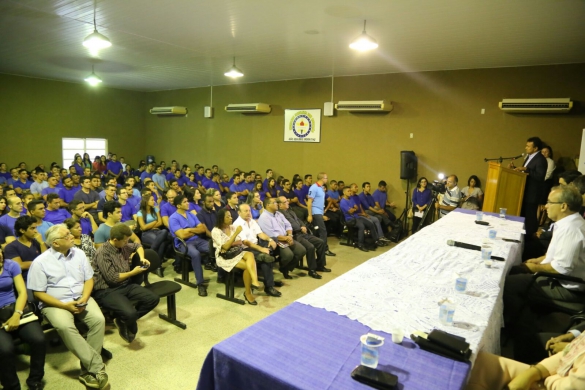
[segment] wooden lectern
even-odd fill
[[[488,167],[487,180],[485,188],[483,207],[483,211],[499,213],[501,207],[507,208],[507,215],[519,216],[521,211],[523,197],[526,179],[526,174],[506,168],[495,162],[490,162]]]

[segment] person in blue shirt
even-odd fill
[[[148,163],[150,164],[146,165],[146,169],[141,173],[140,178],[140,180],[143,184],[146,178],[151,179],[154,174],[153,172],[154,168],[154,164],[152,163]]]
[[[112,176],[116,178],[117,182],[123,172],[123,167],[121,162],[117,161],[117,156],[116,154],[112,154],[111,160],[107,163],[107,173]]]
[[[230,185],[230,192],[236,193],[240,202],[245,202],[246,198],[249,193],[249,190],[245,187],[244,183],[241,183],[241,179],[240,174],[234,174],[233,177],[233,184]]]
[[[166,186],[166,179],[164,173],[163,175],[162,167],[159,165],[155,167],[155,172],[157,172],[153,175],[152,179],[156,186],[159,191],[163,191]]]
[[[192,265],[196,278],[198,290],[198,295],[203,297],[207,296],[207,289],[204,283],[202,265],[202,255],[207,255],[209,252],[209,242],[198,235],[206,233],[206,226],[198,220],[197,217],[189,212],[189,201],[184,195],[180,195],[174,198],[173,203],[177,210],[169,219],[169,229],[172,235],[175,239],[174,246],[183,251],[185,250],[191,259]],[[181,241],[186,243],[186,249]],[[178,264],[174,267],[178,268]]]
[[[387,188],[387,183],[382,180],[378,183],[378,187],[372,195],[377,207],[384,210],[387,217],[393,222],[397,220],[394,214],[393,210],[396,206],[394,202],[390,202],[388,199]]]
[[[45,221],[53,223],[54,225],[63,223],[66,219],[71,218],[71,214],[65,209],[60,208],[60,197],[56,194],[48,194],[47,197],[47,205],[46,214],[44,219]]]
[[[317,177],[317,182],[309,187],[309,190],[307,196],[307,210],[308,212],[307,221],[313,225],[319,238],[325,243],[325,254],[328,256],[337,256],[329,248],[327,242],[327,231],[324,218],[325,200],[325,193],[322,186],[327,183],[328,175],[324,172],[320,172]],[[307,183],[312,182],[312,175],[309,180],[306,181]],[[306,178],[311,175],[305,175]]]
[[[28,172],[24,169],[20,169],[18,172],[18,179],[12,182],[12,187],[16,192],[17,195],[22,195],[23,190],[27,190],[31,188],[32,182],[28,180],[29,176]]]
[[[364,182],[362,185],[362,191],[359,195],[359,199],[361,203],[362,208],[367,214],[376,218],[380,221],[387,230],[394,226],[384,209],[376,205],[376,202],[371,194],[370,195],[371,186],[369,182]]]
[[[372,222],[365,218],[360,217],[361,210],[359,205],[357,205],[352,197],[352,192],[349,187],[345,187],[343,191],[343,197],[340,202],[340,207],[344,216],[346,225],[349,227],[354,227],[358,229],[358,247],[361,251],[368,252],[368,250],[365,246],[365,231],[369,230],[372,237],[375,241],[377,246],[385,246],[386,244],[378,240],[378,236],[377,231]]]
[[[42,240],[44,242],[46,237],[45,234],[48,229],[54,224],[44,220],[46,213],[45,206],[42,200],[33,200],[28,203],[27,207],[31,216],[36,219],[37,223],[37,232],[41,234]]]

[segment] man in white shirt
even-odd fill
[[[270,254],[271,250],[276,249],[276,243],[267,235],[263,233],[259,225],[252,217],[250,206],[245,203],[239,206],[238,213],[239,217],[233,222],[234,227],[241,226],[242,230],[239,236],[243,238],[244,249],[253,253],[257,264],[261,271],[264,278],[264,283],[265,287],[264,292],[268,295],[276,297],[280,297],[281,293],[273,287],[277,284],[282,288],[282,282],[275,282],[272,269],[275,259]],[[264,247],[258,244],[258,238],[268,243],[268,247]]]
[[[528,344],[532,345],[534,341],[527,338],[539,331],[534,325],[536,321],[536,315],[532,308],[537,309],[539,313],[557,311],[562,311],[568,309],[578,311],[585,307],[585,221],[578,213],[582,203],[582,199],[578,190],[571,186],[559,186],[552,189],[548,197],[546,208],[549,216],[555,223],[554,234],[546,254],[538,258],[529,260],[519,267],[514,267],[505,282],[504,297],[505,316],[510,317],[509,325],[516,339],[514,344],[521,348]],[[541,277],[534,279],[532,273],[541,272],[566,275],[584,281],[583,283],[546,277]],[[524,358],[515,354],[515,360],[525,361],[529,359],[529,354]],[[517,354],[522,355],[521,350]]]
[[[457,208],[462,197],[460,189],[457,187],[458,179],[456,175],[451,175],[447,177],[446,186],[446,190],[440,202],[437,202],[436,207],[442,217],[446,215],[456,208]]]

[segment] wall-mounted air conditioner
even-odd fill
[[[188,111],[187,112],[187,108],[183,107],[178,107],[174,106],[176,107],[155,107],[151,109],[150,108],[150,113],[154,115],[186,115]]]
[[[340,101],[335,105],[335,109],[339,111],[367,112],[388,112],[392,111],[393,107],[391,102],[387,104],[382,100],[378,101]]]
[[[508,113],[519,113],[528,114],[533,113],[537,114],[548,113],[568,113],[573,106],[573,102],[568,98],[550,98],[546,99],[503,99],[499,104],[500,109]]]
[[[242,113],[258,114],[263,113],[271,113],[271,107],[269,104],[261,103],[249,103],[247,104],[229,104],[225,107],[225,111],[229,112]]]

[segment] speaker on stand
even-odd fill
[[[406,180],[407,180],[406,198],[405,207],[403,213],[404,217],[403,222],[403,232],[408,233],[408,218],[406,217],[408,212],[410,201],[410,181],[417,178],[417,172],[418,160],[414,152],[415,151],[400,151],[401,159],[400,178]]]

